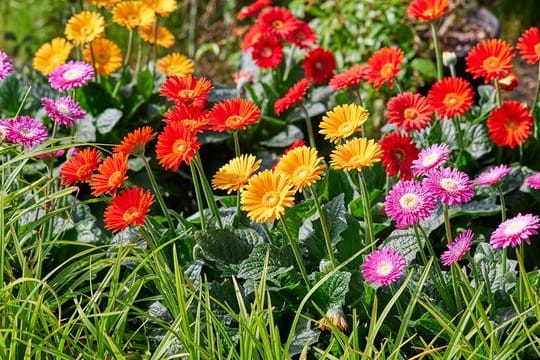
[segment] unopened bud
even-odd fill
[[[442,59],[444,66],[448,67],[453,66],[455,66],[457,63],[457,56],[455,52],[451,52],[445,51],[442,54]]]
[[[332,305],[327,311],[325,317],[319,320],[318,324],[322,331],[331,331],[332,327],[329,324],[331,323],[341,331],[346,330],[348,326],[343,309],[340,305]]]
[[[319,267],[319,271],[326,274],[333,270],[334,268],[334,267],[331,261],[327,259],[322,259],[320,262]]]

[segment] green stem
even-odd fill
[[[540,61],[539,64],[537,79],[537,85],[535,94],[532,106],[532,116],[533,120],[534,132],[535,139],[538,139],[538,132],[539,124],[536,122],[535,117],[538,108],[538,104],[540,93]]]
[[[233,222],[234,227],[237,227],[239,223],[240,219],[241,211],[240,191],[237,191],[236,200],[236,206],[237,210],[236,215]],[[238,157],[241,155],[241,151],[240,146],[238,132],[237,130],[233,130],[232,133],[234,142],[235,152],[235,156]]]
[[[355,90],[358,100],[360,106],[364,106],[363,103],[363,102],[360,90],[360,86],[357,86],[355,89]]]
[[[148,175],[150,182],[162,211],[166,219],[170,229],[174,229],[174,225],[167,208],[164,200],[159,189],[156,179],[151,168],[147,158],[143,155],[139,157],[143,160],[143,163]]]
[[[134,75],[135,76],[137,76],[138,73],[142,62],[142,53],[143,41],[141,37],[139,36],[137,49],[136,64]]]
[[[285,83],[288,78],[289,74],[291,70],[294,57],[294,53],[296,48],[296,46],[292,45],[291,49],[290,47],[290,52],[288,57],[287,58],[285,70],[283,75],[282,80]]]
[[[315,204],[320,219],[326,246],[326,248],[329,258],[334,266],[334,268],[338,264],[333,252],[332,245],[332,240],[329,231],[327,220],[319,201],[316,193],[312,186],[309,187],[310,192]]]
[[[415,236],[419,250],[422,260],[424,267],[428,262],[428,260],[424,250],[424,247],[421,240],[417,225],[413,225]],[[426,244],[428,240],[426,237]]]
[[[287,238],[291,246],[292,251],[298,266],[302,275],[302,277],[308,289],[310,288],[310,285],[307,272],[304,265],[300,252],[298,244],[292,236],[287,226],[283,217],[280,220],[284,229]]]
[[[369,193],[367,187],[364,177],[361,171],[359,170],[358,175],[362,200],[365,205],[365,218],[368,236],[369,243],[374,251],[375,247],[375,239],[373,225],[371,210],[371,205],[369,197]]]
[[[430,26],[434,45],[437,65],[437,77],[440,81],[443,77],[443,69],[442,56],[441,52],[437,35],[437,33],[434,22],[430,22]]]
[[[100,76],[97,70],[95,62],[95,58],[92,42],[88,42],[89,51],[92,63],[92,65],[96,78],[96,80],[99,84],[100,80]]]
[[[520,272],[519,273],[519,304],[518,302],[519,307],[519,311],[523,311],[524,309],[524,285],[523,276],[527,276],[524,265],[523,259],[521,254],[523,253],[523,243],[521,243],[520,246],[515,248],[516,256],[518,263]]]
[[[15,118],[19,116],[28,97],[31,90],[32,86],[29,86],[25,93],[24,92],[23,98],[19,106],[15,115]]]
[[[312,126],[311,119],[305,106],[305,104],[302,104],[301,107],[303,111],[305,119],[307,132],[308,132],[310,147],[315,148],[316,148],[316,144]]]
[[[206,177],[200,156],[201,155],[197,152],[195,156],[192,160],[197,168],[200,178],[203,190],[208,204],[210,209],[218,224],[219,228],[223,228],[222,222],[214,195],[210,185]]]
[[[457,131],[458,143],[460,152],[464,150],[465,150],[463,138],[463,134],[462,132],[460,118],[458,114],[457,116],[453,117],[454,123],[455,126]]]
[[[116,84],[112,94],[112,98],[116,96],[121,85],[122,81],[123,78],[128,66],[130,55],[131,57],[131,53],[133,42],[133,35],[134,31],[130,28],[129,32],[127,50],[126,48],[126,53],[124,58],[123,65],[120,78]]]
[[[152,44],[151,43],[152,53],[152,60],[153,64],[152,69],[152,76],[155,80],[156,70],[157,52],[157,34],[158,24],[158,20],[157,18],[153,25],[153,36],[154,40]]]
[[[399,94],[403,94],[403,88],[400,82],[397,77],[397,76],[393,78],[393,81],[396,86],[397,89]]]
[[[195,192],[197,205],[199,211],[201,222],[201,226],[203,230],[207,230],[207,224],[206,217],[204,212],[204,208],[198,177],[195,166],[190,166],[191,174]]]
[[[234,144],[235,152],[235,156],[238,157],[241,155],[241,151],[240,146],[238,132],[237,130],[233,130],[232,132]]]
[[[450,243],[453,241],[451,227],[450,221],[449,208],[447,204],[443,205],[444,219],[446,234],[448,243]]]
[[[496,187],[497,190],[500,198],[501,206],[501,212],[502,222],[506,222],[506,208],[504,196],[504,195],[501,187],[499,183]],[[502,270],[503,276],[506,276],[507,266],[507,249],[503,247],[502,258]]]
[[[500,107],[502,104],[502,96],[501,91],[498,80],[495,80],[496,96],[497,101],[497,105]]]
[[[451,77],[455,78],[456,76],[456,74],[455,65],[450,65],[449,67],[451,75]]]

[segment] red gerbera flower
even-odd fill
[[[532,64],[540,62],[540,29],[536,27],[531,27],[524,32],[518,40],[517,47],[522,57],[527,63]]]
[[[484,77],[485,84],[492,80],[501,79],[507,75],[512,66],[512,61],[515,55],[515,54],[511,46],[501,39],[489,39],[483,41],[475,46],[469,53],[466,58],[467,67],[466,71],[472,74],[474,79],[481,77]]]
[[[151,207],[154,197],[149,191],[141,189],[142,188],[133,187],[119,193],[118,196],[114,197],[104,213],[105,228],[113,232],[114,233],[125,229],[129,226],[134,224],[143,225],[147,217],[146,215]]]
[[[306,48],[312,45],[316,42],[316,35],[314,31],[309,24],[301,20],[296,20],[294,28],[289,34],[287,40],[301,48]]]
[[[259,24],[255,22],[248,30],[244,35],[242,39],[241,46],[242,51],[247,51],[252,48],[262,35],[261,28]]]
[[[501,90],[510,92],[514,90],[518,85],[519,84],[519,80],[517,76],[514,71],[510,70],[508,75],[502,79],[499,80],[499,86]]]
[[[331,79],[329,83],[329,87],[335,90],[340,90],[345,88],[354,86],[359,85],[362,79],[366,79],[370,71],[370,68],[368,64],[359,65],[355,64],[349,69],[341,73],[337,74]]]
[[[183,161],[188,165],[191,159],[195,156],[196,152],[200,147],[200,144],[197,140],[195,132],[189,127],[179,122],[171,122],[166,126],[158,137],[156,148],[156,155],[159,162],[165,169],[172,169],[176,171]]]
[[[62,185],[65,186],[76,184],[78,182],[86,182],[91,178],[92,174],[97,168],[100,162],[100,152],[94,148],[85,148],[74,155],[64,164],[60,170],[60,173],[62,181]]]
[[[401,180],[411,179],[412,175],[411,170],[412,162],[417,159],[419,152],[415,144],[410,136],[397,133],[390,133],[383,138],[379,143],[383,151],[383,156],[382,160],[388,176],[395,176],[399,171]]]
[[[386,82],[388,82],[388,86],[391,90],[393,86],[393,78],[399,74],[400,70],[400,66],[403,60],[404,54],[401,49],[397,48],[384,47],[373,54],[368,61],[368,65],[370,66],[370,71],[367,77],[367,81],[373,85],[377,91]]]
[[[259,67],[268,69],[272,69],[276,67],[281,63],[283,56],[283,49],[282,45],[276,37],[268,34],[262,34],[259,38],[253,45],[252,56],[255,62]]]
[[[422,21],[431,21],[436,19],[443,15],[448,10],[449,4],[449,0],[413,0],[410,4],[407,10],[408,15],[412,17],[416,18]]]
[[[145,145],[149,142],[154,139],[156,135],[153,130],[150,126],[144,126],[133,131],[127,134],[122,140],[120,144],[114,147],[114,153],[122,153],[127,156],[133,154],[139,156],[143,156],[145,151]]]
[[[280,115],[284,111],[288,109],[293,105],[303,99],[307,92],[310,86],[310,82],[306,79],[302,79],[293,85],[285,95],[274,103],[274,108],[276,115]]]
[[[93,191],[92,194],[96,197],[108,192],[115,192],[128,177],[126,175],[128,168],[127,156],[122,153],[115,153],[110,157],[106,158],[98,168],[98,172],[92,176],[90,185]]]
[[[265,7],[271,4],[273,0],[258,0],[247,6],[245,6],[241,8],[237,15],[237,20],[241,21],[249,17],[252,17]]]
[[[451,118],[455,116],[462,116],[471,108],[473,101],[473,91],[469,82],[461,78],[456,78],[446,77],[434,84],[428,94],[428,98],[438,116],[442,117]]]
[[[193,105],[193,106],[202,108],[206,105],[208,93],[213,89],[213,87],[210,81],[204,78],[197,79],[188,74],[187,76],[183,77],[174,76],[167,78],[160,91],[161,95],[177,103],[183,103]]]
[[[247,125],[256,123],[260,119],[261,113],[260,109],[251,101],[246,99],[228,99],[214,105],[210,113],[210,124],[213,131],[224,132],[223,131],[244,129]]]
[[[302,64],[304,70],[307,78],[316,84],[326,83],[332,76],[337,63],[332,52],[321,48],[317,48],[309,51]]]
[[[287,8],[281,7],[270,7],[263,10],[258,16],[257,21],[261,28],[261,32],[267,34],[275,36],[281,39],[286,39],[295,28],[297,19],[294,16]]]
[[[509,146],[512,150],[515,146],[523,144],[532,132],[531,129],[533,122],[529,109],[518,101],[505,101],[502,105],[491,113],[487,121],[487,125],[490,136],[494,143],[500,146]]]
[[[167,125],[172,122],[179,122],[186,126],[190,128],[195,132],[199,132],[208,128],[209,119],[207,110],[200,108],[182,104],[183,103],[177,103],[173,108],[168,110],[164,115],[164,121]]]
[[[420,130],[429,125],[432,120],[433,109],[426,98],[423,95],[408,92],[394,96],[389,100],[386,106],[387,111],[384,115],[388,118],[388,123],[395,123],[398,129],[401,127],[407,132],[414,130]]]

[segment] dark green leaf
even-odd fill
[[[326,280],[316,291],[313,297],[318,307],[322,309],[327,309],[336,305],[340,306],[344,305],[346,295],[349,290],[349,285],[352,273],[340,271],[335,273]]]
[[[230,232],[222,229],[211,229],[213,230],[200,231],[195,234],[195,239],[201,250],[204,258],[215,263],[218,269],[223,269],[232,264],[237,264],[247,258],[253,247],[244,240],[239,238]]]

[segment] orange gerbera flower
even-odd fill
[[[293,85],[287,92],[283,97],[275,101],[274,106],[274,110],[278,117],[281,113],[300,101],[304,98],[308,90],[311,85],[308,79],[303,78]]]
[[[97,39],[86,45],[83,51],[84,60],[91,64],[93,63],[98,73],[102,75],[106,76],[114,72],[122,66],[122,53],[117,44],[110,40],[101,38],[102,39]],[[94,60],[92,63],[92,55]],[[90,45],[92,51],[90,51]]]
[[[230,130],[243,130],[247,125],[256,123],[260,119],[261,113],[260,109],[250,100],[244,99],[228,99],[214,105],[210,113],[210,124],[213,131],[223,132]]]
[[[166,17],[178,7],[178,4],[176,0],[143,0],[143,2],[154,10],[157,15],[161,16]]]
[[[154,139],[156,135],[150,126],[144,126],[133,131],[127,134],[122,140],[120,144],[114,147],[114,153],[122,153],[127,156],[131,154],[138,156],[144,156],[145,149],[145,145]]]
[[[157,26],[156,30],[154,35],[154,27],[156,24],[151,25],[142,27],[139,27],[139,34],[142,39],[147,42],[151,44],[157,43],[157,45],[165,48],[169,48],[173,46],[175,40],[174,36],[166,27],[162,26]]]
[[[100,162],[100,152],[94,148],[85,148],[74,155],[64,164],[60,170],[61,177],[63,186],[73,185],[79,182],[86,182],[91,178],[93,171],[95,171]]]
[[[56,68],[61,65],[64,65],[73,47],[73,45],[63,38],[54,38],[52,41],[41,46],[37,51],[33,59],[33,67],[44,75],[48,75]]]
[[[177,103],[173,108],[168,110],[164,115],[164,122],[168,124],[172,122],[179,122],[186,126],[190,128],[195,132],[199,132],[207,129],[209,122],[209,118],[208,111],[202,108],[185,105],[181,103]]]
[[[188,57],[184,55],[179,53],[173,52],[159,59],[156,63],[156,69],[167,77],[174,76],[184,77],[193,73],[194,69],[193,63]]]
[[[97,12],[83,11],[74,15],[68,20],[65,30],[66,37],[77,45],[82,45],[102,36],[105,28],[105,20],[103,16]]]
[[[157,20],[153,9],[141,1],[137,0],[130,0],[128,1],[123,1],[115,6],[112,12],[114,22],[126,27],[130,30],[140,26],[147,26],[152,24]]]
[[[471,108],[473,101],[473,91],[469,82],[461,78],[456,78],[446,77],[434,84],[428,94],[428,98],[438,116],[449,118],[456,116],[462,116]]]
[[[384,115],[388,118],[388,123],[394,123],[398,129],[402,128],[407,132],[414,130],[420,130],[428,126],[432,120],[433,108],[425,97],[419,94],[414,94],[410,92],[406,92],[402,94],[399,94],[389,100],[386,106],[387,111]]]
[[[501,39],[489,39],[483,41],[475,46],[469,53],[466,58],[467,67],[466,71],[472,74],[474,79],[481,77],[484,77],[485,83],[495,80],[504,78],[508,73],[512,66],[512,61],[515,55],[515,54],[511,46]]]
[[[98,173],[92,176],[90,185],[93,191],[92,194],[97,197],[108,192],[116,193],[116,191],[127,178],[126,174],[128,170],[127,156],[122,153],[116,153],[105,159],[98,169]]]
[[[131,225],[143,225],[154,199],[154,195],[147,190],[135,187],[119,192],[118,196],[114,197],[104,213],[105,228],[113,232],[124,230]]]
[[[512,149],[518,145],[522,145],[532,132],[531,129],[533,120],[529,109],[518,101],[505,101],[502,105],[491,113],[487,121],[487,125],[490,136],[494,143],[500,146],[508,146]]]
[[[393,78],[399,74],[401,64],[403,60],[404,54],[402,50],[398,48],[385,47],[379,50],[372,55],[368,61],[368,63],[370,70],[367,76],[367,81],[372,84],[378,90],[386,82],[388,82],[388,86],[391,90],[393,86]]]
[[[369,65],[365,64],[361,65],[355,64],[349,69],[341,73],[337,74],[331,79],[329,83],[329,87],[335,90],[341,90],[341,89],[354,86],[359,85],[362,79],[366,79],[370,71]]]
[[[410,4],[407,10],[408,15],[412,17],[416,18],[422,21],[431,21],[436,19],[443,15],[448,10],[449,4],[449,0],[413,0]]]
[[[197,79],[191,75],[188,75],[184,77],[173,76],[168,78],[162,86],[160,91],[161,95],[167,97],[168,99],[177,103],[181,103],[190,104],[197,107],[203,107],[206,105],[208,93],[213,89],[212,83],[208,80],[204,78]]]
[[[159,136],[156,148],[156,154],[160,164],[166,169],[172,169],[176,171],[183,161],[188,165],[191,159],[196,155],[196,151],[200,148],[200,144],[197,140],[195,132],[189,127],[179,122],[172,122],[167,125]]]
[[[531,27],[524,32],[518,40],[517,47],[522,57],[527,63],[532,64],[540,62],[540,29],[536,27]]]

